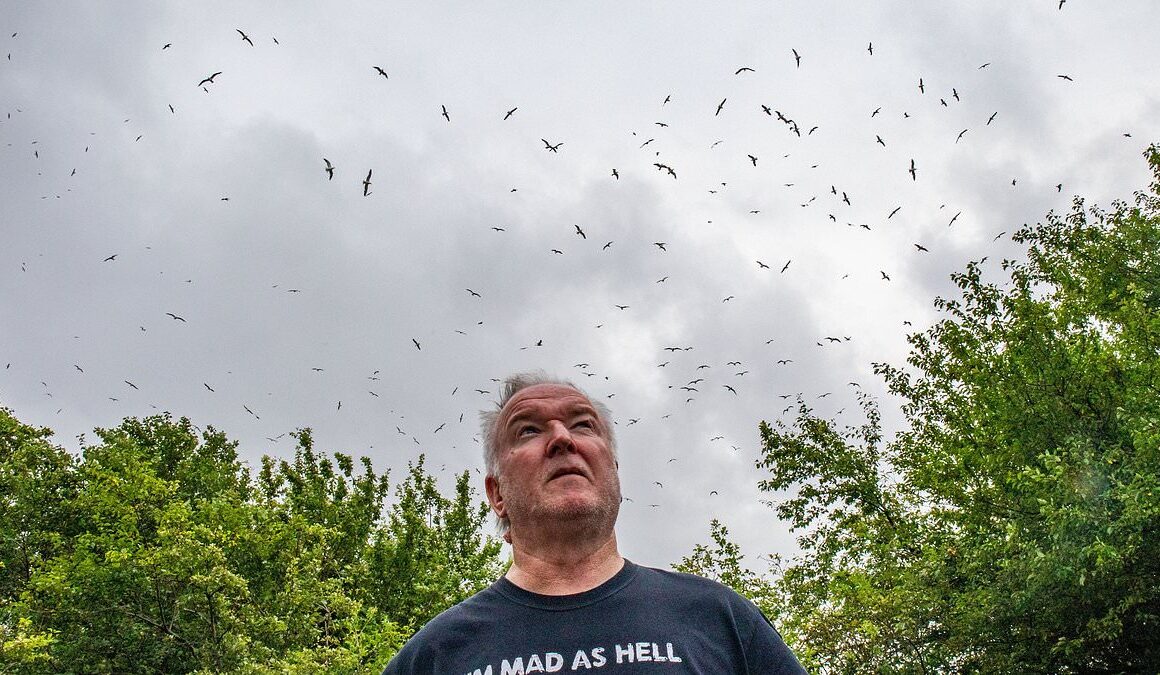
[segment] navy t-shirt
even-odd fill
[[[599,587],[575,595],[547,596],[523,590],[503,577],[481,592],[437,616],[412,637],[386,668],[383,675],[526,675],[530,673],[653,673],[671,675],[694,673],[718,675],[734,673],[760,674],[805,673],[767,618],[752,603],[721,584],[697,576],[638,566],[626,560],[623,569]]]

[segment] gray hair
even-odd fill
[[[593,399],[581,388],[569,381],[547,375],[544,371],[538,370],[511,375],[503,381],[500,398],[494,410],[485,410],[480,413],[484,450],[484,460],[487,476],[498,477],[500,473],[499,464],[500,445],[498,423],[503,410],[508,403],[518,392],[530,387],[543,384],[566,386],[575,390],[586,398],[595,410],[606,437],[613,459],[617,460],[616,442],[611,411],[604,403]],[[508,519],[497,517],[497,526],[501,536],[507,533],[510,526]]]

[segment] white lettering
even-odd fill
[[[671,662],[678,663],[683,662],[682,658],[675,656],[673,651],[673,647],[671,642],[667,643],[666,642],[667,660]]]
[[[492,665],[487,665],[486,669],[482,670],[478,668],[467,675],[492,675]]]
[[[631,643],[623,648],[620,644],[615,645],[616,659],[616,663],[619,664],[623,663],[626,656],[628,663],[633,663],[634,657],[633,645]]]
[[[582,650],[578,650],[575,655],[574,659],[571,666],[571,670],[574,671],[579,669],[581,665],[586,669],[590,669],[592,665],[586,653]]]
[[[504,659],[501,664],[501,675],[524,675],[525,673],[523,661],[522,657],[517,657],[513,662],[509,664],[508,660]]]
[[[645,642],[637,642],[635,644],[637,660],[643,662],[652,660],[649,650],[649,643]]]
[[[538,655],[533,654],[529,657],[525,673],[544,672],[544,667]]]
[[[607,660],[604,654],[605,648],[601,647],[597,647],[592,649],[593,666],[600,668],[606,664]]]
[[[657,643],[651,643],[651,652],[655,661],[660,662],[664,662],[668,660],[666,657],[660,655],[660,651],[658,647]]]
[[[563,658],[561,654],[553,652],[549,652],[545,654],[545,666],[546,672],[556,672],[562,669],[563,665]]]

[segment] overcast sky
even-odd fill
[[[616,414],[624,496],[619,529],[622,553],[640,563],[665,567],[709,539],[709,520],[720,517],[758,569],[761,555],[793,552],[793,538],[758,492],[759,420],[777,420],[798,396],[821,413],[858,425],[854,383],[879,396],[888,426],[901,420],[871,364],[904,362],[907,335],[936,321],[932,299],[955,293],[947,275],[984,256],[997,279],[999,259],[1020,254],[1008,234],[1081,196],[1104,205],[1148,184],[1143,148],[1160,138],[1160,5],[1153,0],[878,2],[702,2],[4,3],[0,26],[0,402],[25,422],[54,428],[57,442],[79,453],[78,435],[165,410],[226,432],[252,464],[263,454],[292,456],[292,429],[311,427],[319,449],[367,456],[398,480],[421,452],[448,488],[452,474],[469,468],[481,489],[478,411],[493,405],[499,377],[536,367],[573,380]]]

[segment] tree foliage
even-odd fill
[[[777,513],[799,532],[803,555],[779,577],[780,612],[804,659],[820,672],[1160,672],[1160,148],[1145,153],[1156,178],[1151,190],[1105,211],[1076,200],[1070,214],[1020,229],[1012,239],[1026,246],[1027,259],[1002,261],[1003,283],[988,282],[980,262],[953,276],[962,297],[935,301],[944,318],[926,332],[911,335],[908,367],[875,364],[891,392],[900,398],[907,425],[892,440],[884,441],[876,402],[862,396],[863,425],[845,429],[801,404],[793,423],[761,424],[765,491],[790,490],[791,497],[776,502]]]
[[[478,590],[500,573],[499,542],[481,533],[486,511],[461,474],[454,497],[444,497],[419,459],[391,502],[387,476],[377,476],[367,458],[357,463],[348,455],[318,456],[309,430],[299,432],[292,462],[265,457],[256,479],[237,458],[236,444],[211,428],[200,433],[188,420],[164,416],[125,420],[118,428],[97,430],[99,441],[77,458],[49,443],[50,431],[21,424],[8,410],[0,412],[0,668],[21,672],[347,672],[378,672],[406,637],[435,613]]]

